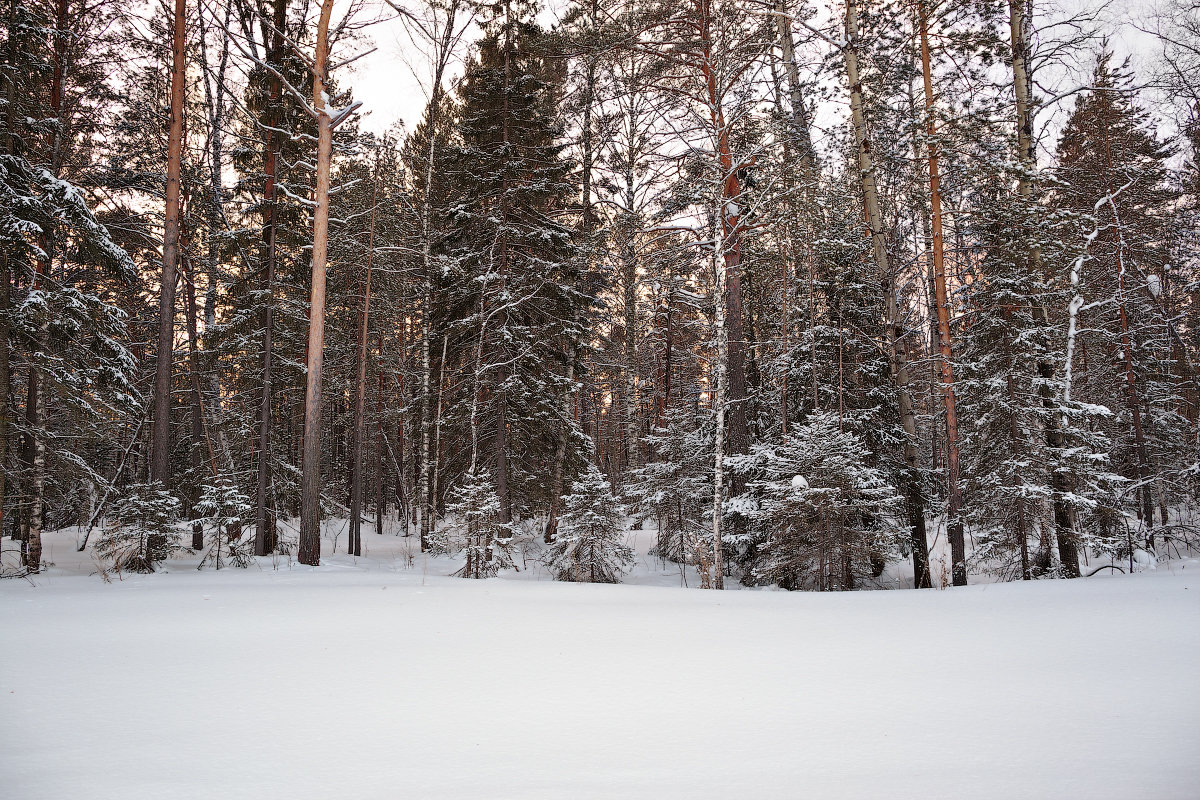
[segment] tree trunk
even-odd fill
[[[728,127],[721,104],[717,66],[713,61],[720,55],[714,51],[711,30],[711,0],[696,0],[700,24],[701,52],[700,66],[706,83],[706,96],[722,182],[722,207],[719,211],[719,223],[722,227],[724,321],[727,359],[725,370],[727,385],[724,391],[728,408],[728,446],[731,454],[747,453],[749,444],[746,399],[744,315],[741,284],[742,234],[744,229],[739,204],[742,200],[742,188],[733,156]],[[731,481],[730,490],[733,495],[741,494],[742,480],[736,476]]]
[[[10,284],[11,267],[9,261],[9,253],[0,251],[0,536],[3,536],[6,485],[8,440],[10,420],[8,399],[11,387],[9,326]],[[6,149],[11,155],[12,146],[10,137]]]
[[[25,544],[22,550],[24,564],[28,571],[36,573],[40,570],[42,550],[42,541],[41,536],[44,523],[45,438],[35,434],[32,464],[30,523]],[[31,413],[31,422],[36,425],[40,422],[35,404]]]
[[[497,402],[495,429],[492,440],[496,488],[499,504],[499,523],[505,528],[511,521],[511,502],[508,480],[508,451],[507,394],[503,387],[507,381],[508,369],[503,367],[496,372]],[[502,143],[506,152],[511,142],[509,93],[513,83],[512,63],[513,45],[512,37],[513,26],[510,0],[505,0],[504,51],[504,86],[502,125]],[[508,273],[509,243],[507,237],[507,226],[509,222],[509,189],[508,170],[502,172],[502,191],[499,206],[499,216],[502,224],[498,243],[501,292],[505,291]],[[502,333],[497,340],[501,362],[508,358],[507,348],[503,345],[505,338]]]
[[[6,248],[0,254],[0,537],[3,533],[6,489],[8,441],[10,421],[8,400],[11,389],[10,339],[9,313],[11,276],[12,270],[9,253]],[[4,145],[5,154],[11,156],[15,154],[15,129],[17,116],[16,85],[17,60],[19,53],[19,39],[15,35],[18,3],[10,0],[9,5],[7,84],[7,98]]]
[[[422,552],[427,548],[429,535],[433,530],[436,503],[435,468],[431,462],[437,458],[433,445],[433,412],[431,395],[433,334],[432,325],[432,310],[434,299],[434,279],[432,263],[432,193],[441,111],[444,72],[451,54],[458,2],[450,2],[441,36],[431,38],[435,47],[432,83],[429,108],[429,140],[427,146],[421,221],[422,261],[424,296],[422,320],[421,439],[420,445],[421,451],[419,483],[421,522],[420,544]]]
[[[895,288],[895,277],[889,260],[874,168],[871,144],[867,135],[865,110],[856,52],[859,39],[855,0],[848,0],[846,4],[846,44],[842,50],[850,91],[852,120],[857,148],[857,160],[874,260],[884,288],[889,350],[890,373],[897,390],[898,413],[905,433],[903,452],[906,467],[902,480],[909,518],[914,572],[914,586],[928,589],[931,585],[924,514],[925,504],[920,482],[918,455],[916,446],[917,428],[911,397],[904,329]]]
[[[1026,14],[1026,0],[1009,0],[1011,49],[1015,99],[1018,161],[1022,167],[1018,181],[1018,193],[1027,204],[1032,200],[1032,176],[1036,168],[1032,110],[1032,78],[1029,65],[1030,21]],[[1073,526],[1072,512],[1065,499],[1072,489],[1071,477],[1063,470],[1051,466],[1052,508],[1060,556],[1068,577],[1080,577]],[[1055,369],[1047,359],[1039,359],[1036,366],[1040,379],[1039,394],[1043,408],[1046,444],[1056,459],[1062,450],[1063,435],[1051,388]],[[1040,251],[1036,246],[1031,246],[1027,255],[1030,271],[1037,276],[1042,273]],[[1049,313],[1045,306],[1039,304],[1035,311],[1046,329],[1050,326]]]
[[[373,266],[374,238],[378,184],[379,157],[377,152],[373,176],[372,203],[369,226],[367,263],[358,347],[356,355],[356,374],[355,405],[352,423],[351,486],[349,554],[361,557],[362,470],[364,438],[363,434],[365,410],[366,372],[368,341],[370,295]]]
[[[714,487],[711,513],[713,532],[713,589],[723,590],[723,552],[722,529],[724,493],[724,453],[726,442],[726,395],[728,379],[728,336],[725,301],[728,273],[719,256],[722,248],[714,247],[712,261],[714,277],[714,320],[717,349],[713,380],[713,406],[715,414],[715,430],[713,450]],[[721,202],[716,210],[723,217],[725,203]],[[724,237],[717,233],[717,242],[724,245]]]
[[[174,313],[177,263],[179,258],[180,213],[180,187],[183,135],[183,104],[186,78],[185,39],[186,0],[175,0],[173,20],[171,92],[171,114],[168,146],[163,263],[161,278],[156,373],[154,388],[154,412],[151,439],[150,479],[167,487],[170,477],[169,450],[171,391],[171,376],[173,360]]]
[[[1108,196],[1113,211],[1117,242],[1118,278],[1118,303],[1124,370],[1128,402],[1131,415],[1137,465],[1138,496],[1140,500],[1139,513],[1147,530],[1146,544],[1153,550],[1154,505],[1150,482],[1150,467],[1141,414],[1141,400],[1132,352],[1134,345],[1127,314],[1126,301],[1126,262],[1124,252],[1124,240],[1113,194],[1110,189]]]
[[[638,376],[636,332],[637,328],[637,262],[632,247],[625,248],[623,297],[624,305],[624,394],[624,429],[626,449],[626,472],[638,468],[640,460],[638,406]]]
[[[438,501],[439,493],[440,466],[442,462],[441,438],[444,391],[444,375],[446,360],[448,336],[443,334],[443,341],[441,351],[441,358],[438,365],[436,413],[434,427],[432,495],[431,512],[434,518],[430,524],[435,526],[439,505]]]
[[[298,562],[314,566],[320,563],[321,388],[324,336],[326,276],[332,147],[332,121],[326,109],[326,72],[328,61],[328,32],[333,0],[323,0],[318,26],[313,74],[313,101],[317,113],[318,141],[312,258],[312,271],[303,438],[301,489],[301,518]]]
[[[30,467],[30,507],[28,528],[24,536],[21,550],[23,563],[30,572],[39,572],[42,550],[41,536],[44,524],[45,456],[45,435],[38,429],[45,419],[42,409],[44,402],[40,388],[40,372],[37,361],[45,349],[49,334],[49,317],[44,315],[39,322],[35,342],[31,353],[26,414],[30,438],[27,456]],[[69,7],[67,0],[59,0],[56,4],[55,33],[53,40],[53,66],[50,93],[50,109],[56,123],[53,132],[51,147],[51,173],[57,178],[61,172],[66,125],[62,100],[67,58]],[[53,250],[52,234],[44,231],[40,237],[44,256],[38,259],[32,289],[36,293],[41,291]],[[0,396],[0,403],[7,404],[7,395]],[[0,471],[5,467],[0,461]]]
[[[561,425],[556,449],[552,481],[551,503],[543,538],[547,545],[555,540],[562,496],[564,488],[564,470],[569,428],[566,418]],[[578,351],[577,345],[572,344],[568,359],[566,375],[567,386],[564,411],[569,407],[571,399],[575,393],[574,374]]]
[[[204,76],[205,101],[209,111],[209,200],[208,219],[211,231],[230,228],[224,211],[223,168],[223,134],[226,87],[226,76],[230,54],[231,22],[234,4],[226,5],[221,32],[221,47],[215,74],[211,83],[207,77],[209,71],[205,31],[201,27],[200,42],[201,69]],[[211,332],[215,327],[217,297],[221,267],[220,238],[212,234],[208,239],[206,266],[207,285],[204,297],[205,332]],[[217,445],[225,470],[231,473],[235,470],[232,453],[223,428],[217,424],[221,417],[223,398],[218,370],[212,368],[209,372],[206,387],[213,415],[208,419],[215,430]],[[196,306],[194,270],[189,272],[193,292],[192,303]],[[236,531],[241,535],[240,525]],[[192,311],[198,313],[198,307]]]
[[[272,417],[271,399],[273,372],[272,353],[274,285],[276,261],[276,211],[278,156],[279,139],[275,129],[279,127],[277,109],[282,93],[281,81],[273,73],[268,76],[270,108],[264,142],[263,240],[260,247],[260,262],[263,266],[262,284],[265,291],[261,320],[263,335],[261,346],[262,384],[259,402],[259,421],[255,535],[255,554],[261,556],[274,552],[277,545],[275,508],[268,501],[270,490]],[[281,68],[283,43],[282,35],[285,24],[288,0],[274,0],[271,41],[266,59],[277,69]]]
[[[594,166],[593,123],[593,108],[595,100],[596,64],[596,51],[589,51],[586,56],[588,60],[584,86],[582,131],[581,200],[582,232],[586,240],[596,225],[592,199],[592,174]],[[553,467],[550,503],[543,539],[546,544],[552,543],[556,537],[564,487],[565,462],[570,432],[570,428],[565,417],[559,428]],[[626,337],[626,353],[627,398],[631,395],[629,376],[631,367],[630,285],[628,253],[631,243],[625,240],[622,244],[625,267]],[[567,388],[564,393],[564,416],[575,393],[574,376],[579,346],[577,335],[572,333],[566,346],[567,364],[566,378]],[[635,466],[637,450],[636,439],[636,420],[629,417],[632,412],[627,402],[626,411],[630,442],[630,467]],[[591,0],[589,23],[592,33],[596,31],[599,9],[599,0]],[[632,187],[627,179],[626,187],[626,214],[632,214],[633,207]],[[628,178],[633,168],[632,158],[626,160],[625,173]],[[593,250],[589,245],[589,262]]]
[[[941,390],[946,423],[948,504],[947,509],[947,529],[951,550],[953,584],[957,586],[967,585],[967,577],[959,462],[958,428],[947,285],[945,269],[939,163],[934,112],[931,57],[928,39],[928,9],[925,1],[919,3],[920,46],[924,87],[930,192],[932,252],[940,364]]]
[[[203,465],[202,443],[206,438],[200,382],[198,331],[194,283],[190,262],[185,270],[181,270],[184,275],[185,307],[188,341],[190,382],[191,434],[190,461],[196,486],[193,496],[192,504],[193,509],[200,496],[200,475]],[[203,525],[196,519],[193,523],[192,549],[200,550],[204,547],[203,534]]]
[[[816,162],[807,110],[803,97],[803,88],[799,76],[799,71],[795,56],[790,19],[784,14],[785,8],[782,0],[777,0],[775,17],[782,56],[788,83],[793,135],[798,152],[801,170],[806,181],[814,177]]]
[[[383,452],[384,442],[384,414],[383,401],[384,385],[383,358],[383,333],[381,329],[377,336],[376,425],[377,423],[374,459],[375,463],[376,493],[376,535],[384,535],[384,518],[387,508],[385,490],[385,482]]]

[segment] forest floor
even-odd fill
[[[653,532],[633,533],[641,561],[622,586],[553,583],[539,564],[484,582],[448,577],[456,562],[420,556],[415,539],[364,532],[364,557],[347,557],[335,522],[319,568],[302,567],[283,557],[258,559],[249,569],[195,570],[198,557],[170,561],[156,574],[98,577],[89,553],[75,553],[76,529],[46,535],[46,573],[0,582],[0,795],[15,800],[151,799],[573,798],[1200,798],[1200,559],[1179,559],[1135,575],[1100,574],[1083,580],[982,584],[949,590],[819,593],[685,591],[696,577],[645,555]]]

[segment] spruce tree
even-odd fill
[[[153,572],[156,564],[182,549],[175,524],[179,516],[180,502],[159,483],[129,485],[115,505],[106,522],[105,529],[96,544],[95,552],[118,572]]]
[[[1055,195],[1057,207],[1075,216],[1074,253],[1070,269],[1072,289],[1066,387],[1072,398],[1110,409],[1113,414],[1102,419],[1102,428],[1113,439],[1113,467],[1127,479],[1121,494],[1142,525],[1148,546],[1153,544],[1156,515],[1165,525],[1172,497],[1164,476],[1183,470],[1187,457],[1179,447],[1191,425],[1178,411],[1181,400],[1169,325],[1162,302],[1162,288],[1168,281],[1171,210],[1177,194],[1167,183],[1167,162],[1172,150],[1157,139],[1146,111],[1138,107],[1128,66],[1113,67],[1111,53],[1105,48],[1098,57],[1090,91],[1079,98],[1059,140],[1057,177],[1062,183]]]
[[[593,298],[568,217],[574,189],[557,111],[562,75],[547,38],[533,20],[535,7],[517,0],[497,5],[460,86],[456,142],[446,158],[453,164],[454,198],[443,248],[451,285],[446,309],[457,322],[453,336],[469,377],[467,394],[457,396],[454,415],[467,422],[472,470],[486,463],[500,504],[499,521],[503,526],[549,502],[540,475],[552,465],[560,438],[555,432],[574,423],[565,406],[567,363],[565,342],[577,340]],[[575,451],[580,437],[571,436],[569,442]]]
[[[548,567],[558,580],[575,582],[616,583],[634,562],[634,553],[624,540],[623,522],[625,514],[624,508],[614,495],[608,481],[592,463],[573,485],[570,492],[564,499],[564,512],[561,518],[556,539],[547,550],[545,557]]]

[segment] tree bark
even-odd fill
[[[552,481],[551,503],[543,538],[547,545],[555,540],[562,496],[564,489],[564,470],[569,428],[568,421],[564,419],[560,427],[560,434],[557,441]],[[572,344],[568,359],[566,374],[566,401],[564,405],[564,411],[569,407],[571,398],[575,395],[574,374],[578,352],[577,345]]]
[[[186,269],[182,269],[184,263],[181,259],[181,271],[184,276],[184,300],[188,341],[188,363],[190,376],[191,435],[192,439],[189,456],[196,488],[192,495],[192,508],[199,499],[200,491],[200,476],[203,466],[202,442],[206,439],[200,379],[198,332],[194,281],[192,273],[192,266],[189,262]],[[193,520],[192,548],[199,551],[204,547],[203,526],[199,520]]]
[[[383,333],[381,329],[377,336],[377,351],[376,416],[375,467],[376,489],[376,535],[384,535],[384,518],[387,508],[385,490],[385,482],[383,452],[384,442],[384,419],[383,396],[384,392],[383,349]]]
[[[1133,357],[1133,341],[1128,318],[1126,303],[1126,268],[1124,236],[1121,232],[1121,223],[1113,197],[1114,193],[1110,188],[1108,195],[1114,218],[1118,268],[1118,305],[1125,381],[1134,437],[1135,453],[1137,461],[1138,496],[1140,500],[1139,514],[1147,531],[1146,544],[1153,550],[1154,504],[1150,484],[1150,467],[1141,414],[1141,399]]]
[[[349,540],[349,553],[354,556],[361,556],[362,470],[364,440],[363,435],[365,410],[366,372],[368,341],[370,296],[373,264],[375,223],[378,192],[379,156],[377,152],[373,174],[372,201],[369,226],[367,263],[358,347],[356,355],[356,383],[353,420],[351,464],[351,491]]]
[[[784,0],[777,0],[775,17],[783,62],[788,80],[789,96],[794,141],[799,153],[799,161],[802,173],[806,180],[811,180],[816,165],[815,150],[812,143],[808,114],[803,97],[803,87],[799,77],[799,69],[796,61],[790,19],[785,13]]]
[[[496,386],[496,410],[495,429],[492,440],[496,490],[499,502],[499,524],[504,528],[511,522],[511,500],[508,481],[508,449],[507,394],[503,387],[507,380],[508,370],[503,367],[497,371]],[[505,0],[504,49],[504,88],[502,126],[502,146],[507,153],[511,142],[509,93],[513,83],[512,65],[513,45],[512,37],[513,25],[510,0]],[[507,236],[507,226],[509,222],[509,187],[508,170],[502,172],[502,189],[499,207],[499,216],[502,224],[498,244],[501,291],[505,291],[509,264],[509,244]],[[502,334],[497,341],[502,362],[508,357]]]
[[[31,354],[28,384],[28,400],[26,412],[30,439],[27,456],[30,467],[30,506],[29,523],[21,547],[23,565],[32,573],[40,570],[44,521],[45,459],[45,435],[38,429],[45,419],[42,409],[44,402],[40,388],[40,371],[37,361],[45,350],[49,334],[49,309],[40,320]],[[62,167],[66,124],[63,107],[63,90],[66,71],[69,15],[69,0],[59,0],[56,4],[55,31],[52,50],[53,62],[50,96],[50,109],[55,121],[51,142],[51,173],[58,178]],[[32,287],[33,294],[40,292],[52,258],[53,244],[52,234],[44,230],[40,237],[44,256],[38,259]],[[7,404],[7,395],[0,396],[0,403]],[[2,345],[7,348],[7,340]]]
[[[1014,85],[1018,160],[1022,168],[1018,181],[1018,194],[1028,205],[1032,200],[1032,176],[1036,168],[1035,141],[1033,137],[1032,98],[1032,78],[1029,65],[1030,21],[1026,14],[1026,0],[1009,0],[1011,50]],[[1073,516],[1066,499],[1072,488],[1070,476],[1062,469],[1051,466],[1052,510],[1060,558],[1068,577],[1079,577],[1078,556],[1073,527]],[[1045,414],[1044,433],[1047,446],[1056,459],[1063,448],[1063,435],[1051,388],[1055,372],[1052,364],[1045,358],[1038,360],[1036,367],[1040,379],[1039,394]],[[1042,272],[1040,249],[1034,245],[1029,248],[1027,256],[1031,273],[1039,276]],[[1045,329],[1050,327],[1049,313],[1044,305],[1039,304],[1035,310]]]
[[[725,301],[728,280],[727,261],[723,264],[719,255],[722,248],[713,247],[712,268],[714,276],[714,321],[717,349],[713,380],[713,406],[715,414],[715,428],[713,452],[713,472],[714,484],[711,514],[713,533],[713,589],[723,590],[723,542],[722,538],[723,506],[725,493],[724,480],[724,462],[726,439],[726,398],[728,378],[728,336]],[[720,202],[716,213],[724,215],[724,202]],[[724,237],[718,234],[717,239],[718,244],[724,244]]]
[[[274,552],[277,545],[275,510],[269,502],[270,484],[272,418],[271,400],[273,373],[272,353],[274,284],[276,261],[276,234],[277,230],[276,207],[279,138],[275,130],[279,127],[277,110],[282,94],[282,85],[277,75],[269,74],[269,111],[264,143],[263,239],[260,249],[260,262],[263,266],[263,286],[265,293],[261,315],[263,335],[261,347],[262,385],[259,407],[259,421],[255,535],[255,554],[261,556]],[[266,60],[276,69],[281,69],[283,43],[282,34],[285,25],[288,0],[274,0],[271,41]]]
[[[439,505],[440,468],[442,461],[442,452],[441,439],[444,393],[444,376],[447,352],[448,336],[444,334],[441,351],[441,357],[438,363],[437,394],[434,428],[432,495],[431,511],[433,518],[430,524],[435,526]]]
[[[742,235],[744,229],[739,204],[743,199],[738,169],[734,162],[728,127],[723,110],[715,60],[719,55],[715,50],[711,29],[712,17],[711,0],[696,0],[700,22],[701,55],[700,64],[705,83],[706,96],[722,182],[722,205],[718,222],[722,227],[722,242],[725,328],[727,337],[727,385],[725,394],[728,405],[728,447],[731,454],[746,453],[749,445],[746,400],[744,315],[741,283]],[[740,494],[742,481],[735,477],[730,483],[730,492]]]
[[[0,535],[3,534],[6,485],[8,439],[10,422],[8,397],[11,389],[10,339],[9,313],[11,276],[12,270],[8,249],[0,253]],[[19,37],[12,34],[16,30],[18,2],[9,0],[9,48],[6,81],[7,104],[4,134],[4,153],[9,156],[15,155],[16,124],[17,114],[16,88],[17,62],[19,54]]]
[[[8,440],[10,420],[8,399],[11,387],[10,344],[9,316],[10,296],[10,277],[11,269],[8,252],[1,252],[0,257],[0,535],[3,535],[5,518],[4,511],[5,505]],[[11,155],[12,147],[11,138],[6,143],[6,151]]]
[[[312,271],[303,438],[301,489],[301,518],[298,562],[308,565],[318,565],[320,561],[321,405],[321,385],[323,361],[327,254],[332,148],[332,121],[326,108],[326,73],[328,62],[328,32],[333,0],[323,0],[318,26],[313,74],[313,99],[317,115],[318,139],[312,259]]]
[[[958,428],[947,285],[945,269],[939,163],[934,110],[931,58],[928,37],[928,10],[926,1],[922,0],[918,5],[921,56],[924,88],[930,197],[933,268],[940,364],[941,391],[946,422],[948,503],[947,508],[947,531],[951,549],[952,581],[955,586],[967,585],[967,577],[960,479]]]
[[[183,135],[183,104],[186,78],[185,35],[186,0],[175,0],[173,20],[171,91],[171,115],[168,145],[163,262],[161,277],[156,372],[154,388],[154,412],[151,439],[150,479],[167,487],[170,477],[169,450],[171,390],[171,375],[173,363],[174,316],[177,263],[179,258],[180,213],[180,187]]]
[[[890,373],[897,392],[898,413],[905,433],[903,452],[906,467],[902,480],[909,519],[915,588],[927,588],[931,586],[925,525],[925,503],[921,486],[917,447],[917,427],[911,399],[906,346],[904,342],[904,329],[895,288],[895,277],[888,257],[883,220],[875,175],[871,143],[866,130],[867,122],[857,60],[857,49],[859,38],[855,0],[847,0],[845,26],[847,43],[842,50],[850,90],[852,121],[855,135],[858,167],[874,260],[883,286],[888,336]]]

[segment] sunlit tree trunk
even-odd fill
[[[176,279],[179,254],[180,220],[180,188],[183,134],[183,105],[186,76],[185,49],[186,0],[175,0],[173,20],[173,57],[171,79],[171,113],[168,146],[163,263],[161,276],[156,371],[154,390],[154,409],[151,439],[150,479],[166,486],[169,481],[170,392],[173,361],[174,318]]]
[[[302,455],[301,498],[301,519],[298,559],[301,564],[318,566],[320,559],[321,390],[323,359],[327,255],[332,147],[332,122],[326,107],[326,73],[328,62],[328,32],[333,0],[324,0],[318,25],[313,76],[313,103],[317,113],[318,138],[312,259],[312,272]]]
[[[946,428],[948,501],[947,508],[947,531],[951,549],[952,579],[953,585],[967,585],[967,578],[959,464],[958,426],[953,368],[953,351],[950,327],[948,294],[945,268],[939,162],[934,113],[934,100],[928,30],[928,4],[922,0],[919,5],[920,46],[924,88],[930,197],[932,261],[940,361],[940,381]]]

